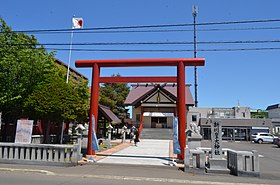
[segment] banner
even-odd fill
[[[16,134],[15,139],[15,143],[23,143],[30,144],[31,142],[32,136],[33,122],[35,121],[31,120],[18,120],[17,123]]]
[[[98,142],[95,130],[95,118],[93,114],[92,117],[92,150],[94,150],[98,151],[99,149]]]
[[[173,153],[176,154],[181,154],[180,145],[179,146],[178,135],[178,117],[174,117],[173,120]]]

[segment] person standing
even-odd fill
[[[134,138],[134,132],[135,131],[131,130],[130,135],[130,144]]]
[[[137,145],[137,144],[139,141],[139,135],[138,130],[135,130],[134,137],[134,143],[136,147]]]

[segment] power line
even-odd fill
[[[78,31],[74,31],[76,35],[77,34],[92,34],[90,33],[99,34],[103,34],[122,33],[154,33],[173,32],[193,32],[193,29],[170,29],[166,30],[128,30],[122,31],[124,30],[108,31]],[[221,31],[242,31],[261,30],[276,30],[280,29],[280,27],[247,27],[243,28],[220,28],[202,29],[196,29],[196,31],[201,32]],[[68,34],[71,32],[67,31],[58,31],[56,32],[39,32],[35,34]]]
[[[191,49],[98,49],[92,48],[94,49],[79,48],[75,48],[71,50],[73,51],[84,52],[192,52],[195,50]],[[229,48],[209,49],[197,49],[197,51],[202,52],[217,52],[236,51],[259,51],[264,50],[262,51],[269,50],[280,50],[280,47],[257,47],[253,48]],[[19,49],[28,50],[39,49],[43,49],[55,51],[69,51],[69,47],[68,49],[66,48],[16,48]]]
[[[192,52],[195,50],[191,49],[141,49],[137,50],[133,49],[86,49],[80,48],[82,49],[72,49],[72,51],[91,52]],[[217,52],[236,51],[248,51],[275,50],[280,50],[280,47],[263,47],[259,48],[234,48],[216,49],[199,49],[196,51],[203,52]],[[69,51],[69,49],[55,48],[44,48],[47,50],[67,51]],[[35,47],[34,49],[36,49]]]
[[[85,28],[81,30],[74,30],[76,32],[81,32],[91,30],[110,30],[129,29],[137,29],[142,28],[140,29],[147,28],[156,28],[175,27],[182,27],[193,26],[193,23],[187,23],[185,24],[167,24],[149,25],[145,25],[125,26],[115,26],[107,27],[89,28]],[[219,25],[241,24],[259,23],[263,23],[280,22],[280,19],[267,19],[265,20],[253,20],[233,21],[213,22],[198,23],[195,25],[200,26]],[[66,31],[68,32],[73,31],[73,29],[40,29],[36,30],[21,30],[13,31],[11,32],[24,33],[35,33],[54,32],[61,32]],[[4,33],[5,32],[0,32],[0,33]]]
[[[72,45],[81,46],[98,46],[125,45],[191,45],[195,43],[193,42],[85,42],[83,43],[72,43]],[[197,41],[196,44],[206,45],[215,44],[251,44],[270,43],[280,43],[280,40],[234,40],[232,41]],[[38,44],[35,44],[39,46],[43,45],[46,46],[68,46],[71,44],[67,43],[42,43]],[[16,43],[14,44],[0,44],[0,48],[2,46],[34,46],[34,45],[34,44],[22,44],[21,43],[17,44]]]

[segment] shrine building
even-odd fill
[[[126,106],[132,106],[132,124],[138,128],[173,128],[173,117],[177,115],[176,100],[177,102],[177,84],[164,84],[133,84],[130,92],[125,101]],[[190,85],[185,85],[185,96],[186,102],[185,100],[186,109],[194,105],[194,101],[192,95],[190,91]],[[140,125],[142,121],[142,126]]]

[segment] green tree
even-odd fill
[[[18,33],[12,32],[12,29],[6,24],[4,20],[0,18],[0,88],[0,112],[3,112],[3,119],[7,122],[15,122],[19,117],[26,116],[23,111],[23,105],[25,101],[28,97],[33,91],[34,87],[40,82],[44,80],[48,74],[53,73],[54,70],[53,53],[49,53],[37,42],[36,38],[32,35],[30,36],[23,33]]]
[[[64,79],[61,78],[57,75],[52,75],[42,82],[38,84],[32,93],[28,98],[24,105],[24,107],[30,115],[38,119],[42,119],[45,132],[45,143],[49,143],[49,127],[51,122],[61,123],[64,121],[68,122],[73,121],[83,121],[87,118],[88,104],[88,90],[86,85],[82,83],[70,83],[66,84]]]
[[[30,36],[22,33],[15,33],[8,27],[3,19],[0,19],[0,78],[0,113],[2,111],[3,121],[7,123],[15,123],[17,119],[23,116],[31,118],[42,119],[44,128],[49,128],[50,122],[55,122],[62,123],[62,121],[82,121],[87,118],[89,102],[89,93],[87,85],[87,80],[81,79],[73,79],[71,76],[68,85],[65,81],[66,70],[54,64],[54,53],[49,53],[39,44],[34,36]],[[49,136],[46,132],[45,135]]]
[[[126,98],[129,92],[129,88],[127,84],[125,83],[105,83],[101,85],[100,90],[99,103],[108,107],[120,118],[124,118],[124,114],[126,113],[124,101]],[[115,75],[114,73],[111,77],[120,76],[120,74]]]

